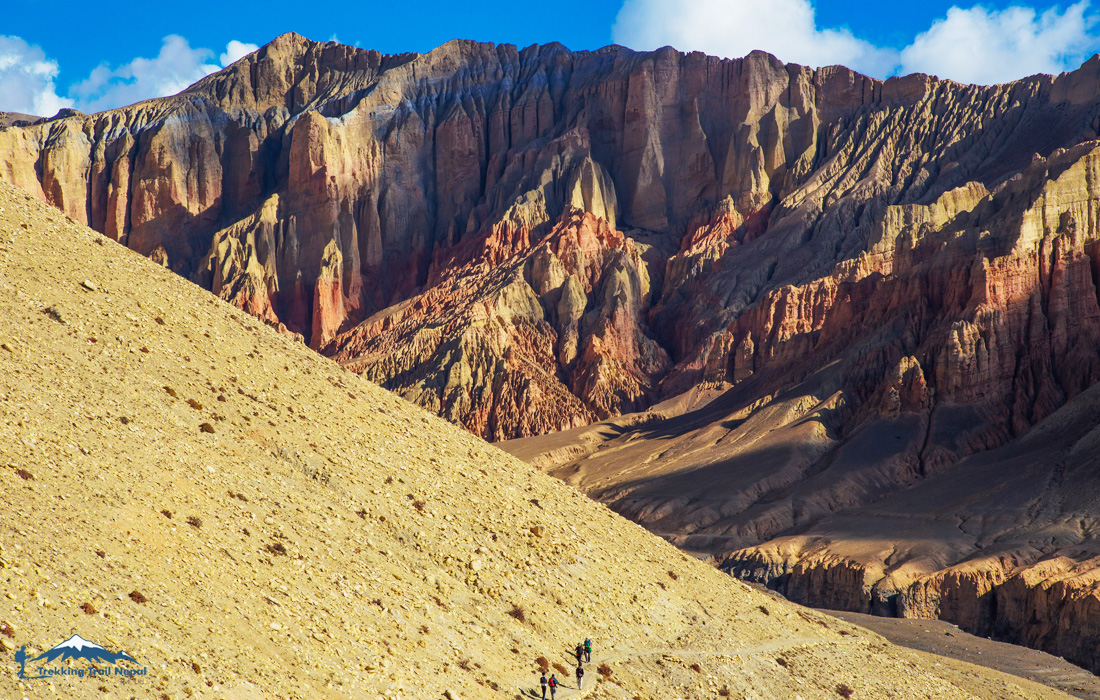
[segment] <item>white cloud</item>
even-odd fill
[[[740,57],[755,49],[767,50],[782,60],[814,66],[842,64],[881,79],[896,73],[923,72],[963,82],[989,84],[1014,80],[1037,73],[1054,73],[1074,69],[1100,47],[1100,36],[1094,33],[1098,18],[1089,12],[1089,0],[1081,0],[1062,11],[1057,6],[1040,14],[1029,6],[1012,6],[999,11],[976,5],[967,8],[953,7],[902,50],[876,46],[852,34],[847,28],[818,28],[812,0],[625,0],[612,32],[615,41],[643,51],[669,44],[681,50],[698,50],[722,56]]]
[[[226,67],[247,55],[255,51],[259,48],[256,44],[247,43],[236,40],[230,40],[226,47],[226,51],[221,54],[219,58],[222,67]]]
[[[817,28],[814,6],[807,0],[626,0],[616,20],[612,34],[615,41],[639,50],[650,50],[669,44],[681,50],[698,50],[721,56],[740,57],[755,49],[767,51],[785,61],[815,66],[842,64],[873,75],[887,75],[897,66],[897,51],[878,47],[855,36],[845,28]]]
[[[56,92],[55,79],[59,72],[58,64],[48,58],[40,47],[29,44],[20,37],[0,35],[0,111],[10,111],[36,115],[53,116],[60,108],[72,106],[72,101],[61,97]]]
[[[192,48],[186,38],[176,35],[165,36],[160,50],[155,58],[136,58],[124,65],[113,69],[104,64],[94,69],[86,79],[74,84],[69,91],[69,96],[75,99],[77,106],[85,111],[94,112],[123,106],[143,100],[176,94],[206,76],[218,71],[257,49],[257,45],[234,40],[229,41],[219,57],[220,63],[213,62],[214,51],[204,48]]]
[[[159,54],[151,59],[139,57],[116,69],[111,69],[105,64],[94,69],[87,79],[73,85],[69,95],[74,97],[81,109],[94,112],[130,104],[146,99],[175,94],[202,78],[221,69],[219,65],[212,62],[213,52],[208,49],[191,47],[186,39],[176,34],[164,37]]]
[[[999,11],[977,6],[967,9],[950,7],[945,18],[936,21],[901,52],[902,73],[923,72],[968,83],[990,84],[1006,82],[1037,73],[1056,73],[1076,68],[1097,46],[1097,37],[1090,34],[1096,18],[1086,16],[1088,1],[1083,0],[1061,12],[1055,7],[1038,16],[1034,8],[1015,6]]]

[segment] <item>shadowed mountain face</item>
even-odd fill
[[[1036,525],[1013,536],[1027,545],[997,566],[1007,578],[1091,537],[1091,511],[1062,495],[1068,487],[1044,456],[1031,462],[1037,490],[1013,506],[956,488],[951,476],[981,460],[1013,459],[1033,427],[1087,398],[1100,373],[1098,186],[1100,171],[1100,58],[1072,73],[989,87],[965,86],[918,75],[880,82],[839,67],[810,70],[756,52],[740,60],[615,48],[573,53],[556,44],[526,49],[453,41],[425,55],[389,56],[287,35],[179,95],[93,116],[77,115],[0,131],[0,175],[352,369],[486,438],[505,439],[576,429],[521,449],[629,516],[684,546],[713,554],[732,569],[831,606],[955,615],[945,603],[906,607],[900,570],[928,576],[988,551],[1006,530],[973,529],[963,515],[1002,512]],[[965,505],[940,514],[967,541],[925,556],[874,544],[858,557],[827,544],[751,549],[776,537],[798,536],[928,482]],[[814,577],[833,570],[827,584],[794,586],[801,565]],[[959,599],[990,601],[984,583]],[[577,428],[625,414],[609,427]],[[1085,628],[1064,620],[1068,639]],[[1070,525],[1048,537],[1045,522]],[[1067,571],[1088,557],[1067,554]],[[1092,493],[1084,477],[1074,493]]]
[[[640,54],[621,47],[573,53],[556,44],[525,49],[454,41],[424,55],[391,56],[287,35],[178,95],[92,116],[78,115],[0,131],[0,177],[45,198],[70,215],[166,266],[389,388],[491,440],[539,434],[638,410],[703,383],[736,383],[762,373],[759,395],[773,395],[839,359],[847,364],[836,430],[848,431],[868,412],[915,406],[925,413],[944,400],[972,406],[979,424],[925,461],[999,444],[1024,430],[1097,378],[1093,300],[1089,160],[1099,112],[1100,60],[1072,73],[983,89],[916,76],[880,82],[839,67],[810,70],[757,52],[737,61],[664,50]]]

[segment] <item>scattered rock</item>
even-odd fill
[[[97,291],[97,286],[92,281],[85,279],[82,283],[82,285],[86,290],[91,291]]]

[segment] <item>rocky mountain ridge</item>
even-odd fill
[[[520,451],[672,541],[782,588],[782,577],[805,571],[804,600],[853,607],[955,616],[973,629],[985,629],[990,589],[962,577],[956,606],[903,598],[898,591],[950,567],[969,566],[987,581],[1067,555],[1063,573],[1085,565],[1092,529],[1089,510],[1068,506],[1059,481],[1009,512],[1035,526],[1014,533],[1013,559],[983,558],[1004,528],[951,545],[964,514],[1000,506],[971,494],[943,513],[945,548],[925,557],[877,547],[848,556],[836,537],[823,549],[780,539],[810,536],[839,517],[904,495],[920,483],[948,484],[985,453],[1004,458],[1056,413],[1087,400],[1100,372],[1097,201],[1100,57],[1069,73],[980,88],[919,75],[876,81],[841,67],[806,69],[758,52],[734,61],[666,49],[640,54],[621,47],[574,53],[556,44],[523,48],[454,41],[424,55],[391,56],[287,35],[178,95],[96,115],[76,115],[0,130],[0,176],[345,365],[481,436],[496,440],[573,429]],[[1092,644],[1068,615],[1059,645]],[[1021,612],[1000,633],[1023,635]],[[1084,520],[1051,540],[1047,527]]]
[[[844,305],[816,282],[890,271],[893,206],[929,206],[947,196],[966,208],[1040,156],[1095,138],[1100,114],[1093,92],[1100,60],[1057,78],[1042,75],[1002,87],[964,86],[919,75],[876,81],[838,66],[812,70],[758,52],[734,61],[664,49],[640,54],[621,47],[574,53],[554,44],[523,49],[455,40],[427,54],[392,56],[286,35],[178,95],[96,115],[78,115],[0,131],[0,177],[48,200],[66,213],[182,274],[247,311],[475,432],[495,440],[542,433],[645,408],[702,382],[736,382],[759,370],[791,371],[789,359],[819,349],[825,310]],[[1034,419],[1000,407],[995,431],[1019,432]],[[473,304],[492,312],[484,319],[468,311]],[[817,306],[819,319],[795,319]],[[408,352],[409,333],[417,336],[415,357]]]

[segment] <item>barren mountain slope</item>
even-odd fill
[[[747,406],[737,389],[692,408],[690,395],[656,410],[561,433],[501,443],[502,448],[558,476],[684,548],[712,555],[720,568],[767,585],[804,604],[878,614],[949,620],[974,633],[1036,647],[1096,671],[1100,669],[1097,582],[1100,577],[1098,438],[1100,434],[1100,387],[1091,387],[1008,445],[924,472],[889,458],[902,441],[949,439],[970,424],[963,409],[943,410],[930,429],[911,411],[899,411],[892,419],[874,418],[841,442],[829,428],[836,398],[826,374],[781,395]]]
[[[590,671],[591,698],[665,697],[670,686],[682,697],[709,698],[725,685],[735,696],[834,698],[841,683],[863,698],[1065,697],[1044,688],[975,667],[943,665],[890,645],[874,634],[768,597],[693,559],[557,481],[340,368],[195,287],[9,186],[0,184],[0,481],[0,619],[13,635],[0,635],[5,657],[1,696],[279,698],[405,697],[511,698],[532,685],[535,657],[564,662],[568,646],[589,634],[596,643],[595,661],[609,665],[612,679],[601,683]],[[131,655],[150,672],[131,681],[64,676],[20,682],[10,653],[20,646],[39,652],[75,634]]]

